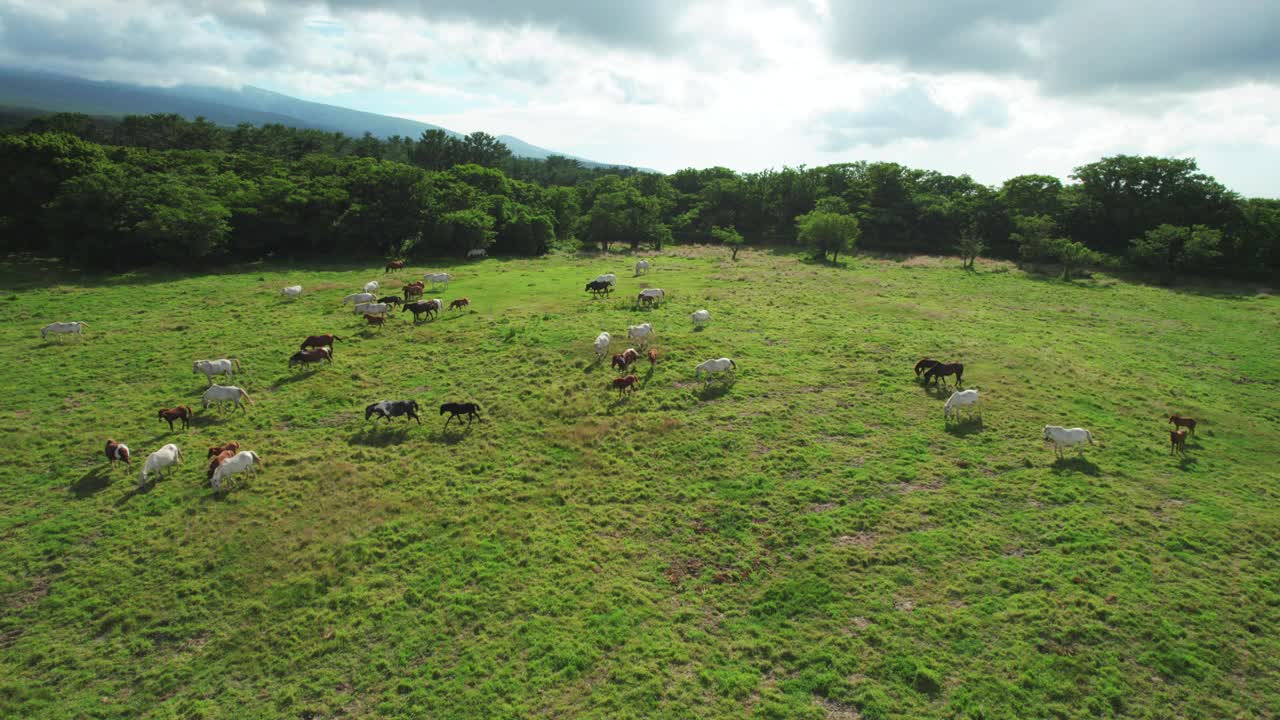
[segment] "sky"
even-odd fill
[[[539,146],[587,158],[672,172],[680,168],[722,166],[741,171],[883,159],[973,178],[993,186],[1022,173],[1044,173],[1066,178],[1076,166],[1118,153],[1197,158],[1203,170],[1244,195],[1280,198],[1280,2],[1275,0],[598,0],[114,0],[0,0],[0,64],[39,68],[96,79],[154,84],[252,85],[310,100],[421,120],[458,131],[513,135]]]

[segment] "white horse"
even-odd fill
[[[635,265],[635,275],[638,276],[647,273],[650,268],[650,263],[645,260],[639,260]]]
[[[468,260],[473,259],[478,259],[487,257],[487,251],[482,248],[477,248],[467,251],[466,257]]]
[[[243,411],[245,410],[242,399],[253,405],[252,400],[244,390],[235,386],[215,385],[208,388],[202,396],[203,407],[207,408],[212,404],[232,402]]]
[[[449,281],[452,279],[450,273],[425,273],[423,279],[431,283],[432,290],[440,289],[440,286],[447,291]]]
[[[147,458],[139,477],[139,487],[144,486],[152,472],[163,476],[163,470],[179,462],[183,456],[178,446],[174,444],[166,444]]]
[[[696,366],[695,371],[695,378],[699,378],[703,372],[708,373],[709,379],[712,374],[717,374],[726,372],[731,369],[736,371],[736,364],[731,358],[719,358],[706,361]]]
[[[594,341],[593,345],[598,358],[602,358],[606,354],[612,338],[608,332],[601,332]]]
[[[373,294],[377,293],[380,287],[380,283],[377,280],[368,282],[364,285],[363,289],[365,293]]]
[[[55,322],[46,326],[41,329],[42,338],[46,339],[50,333],[57,334],[68,334],[83,335],[83,330],[86,324],[82,322],[77,321],[75,322]]]
[[[642,290],[639,294],[640,298],[651,298],[653,302],[658,303],[662,301],[665,297],[665,293],[663,289],[659,288],[647,288]]]
[[[696,327],[703,327],[711,318],[710,312],[704,309],[700,309],[691,314],[692,321]]]
[[[617,279],[616,274],[610,273],[606,273],[608,274],[603,274],[596,277],[592,282],[605,282],[611,285],[615,284]]]
[[[283,296],[290,298],[298,298],[302,293],[303,289],[301,285],[295,285],[282,288],[281,292]]]
[[[959,418],[961,407],[978,407],[980,402],[979,393],[977,388],[972,388],[961,391],[954,392],[945,403],[944,408],[944,421],[950,417],[953,412]]]
[[[356,305],[353,314],[376,315],[384,315],[390,311],[390,305],[386,303],[374,303],[362,303]]]
[[[645,343],[654,332],[650,323],[647,322],[640,325],[628,327],[628,339],[641,341],[641,344]]]
[[[226,376],[234,380],[235,371],[241,369],[237,358],[227,358],[214,360],[198,360],[193,363],[193,374],[198,373],[202,373],[206,374],[209,384],[213,386],[213,376]]]
[[[1080,445],[1079,452],[1083,455],[1083,443],[1093,444],[1091,433],[1087,430],[1080,428],[1073,428],[1069,429],[1059,426],[1048,426],[1044,426],[1044,441],[1053,443],[1056,455],[1062,457],[1062,448]]]
[[[376,300],[376,296],[370,293],[364,292],[366,293],[358,293],[346,296],[342,299],[343,304],[352,303],[357,304],[371,302]]]
[[[255,470],[255,463],[258,468],[264,467],[260,458],[255,452],[245,450],[223,461],[215,470],[211,479],[212,486],[215,492],[220,492],[222,483],[238,473],[254,474]]]

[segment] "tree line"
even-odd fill
[[[721,243],[733,254],[743,245],[802,245],[833,261],[855,246],[876,251],[962,255],[968,265],[979,255],[1058,266],[1066,275],[1087,266],[1147,268],[1166,281],[1181,273],[1260,279],[1280,277],[1280,200],[1240,197],[1184,159],[1116,155],[1076,168],[1068,184],[1048,175],[1022,175],[993,188],[971,179],[884,162],[863,162],[740,173],[724,168],[687,169],[668,175],[623,168],[588,167],[571,158],[517,159],[500,141],[482,132],[460,137],[432,129],[416,139],[363,137],[277,125],[225,127],[170,114],[113,119],[66,113],[29,118],[0,118],[0,163],[9,170],[0,199],[0,251],[52,253],[71,262],[116,268],[152,263],[327,255],[421,257],[458,254],[477,247],[508,254],[541,254],[554,247],[660,247],[667,243]]]

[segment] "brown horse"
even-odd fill
[[[1171,445],[1170,454],[1173,454],[1175,451],[1179,453],[1185,453],[1185,443],[1188,432],[1186,428],[1180,428],[1170,431],[1170,441]]]
[[[386,320],[385,316],[379,315],[364,315],[366,322],[371,326],[375,326],[380,328],[384,326]]]
[[[629,347],[624,353],[614,354],[611,361],[611,366],[620,370],[625,371],[639,359],[638,352]]]
[[[167,420],[171,431],[173,431],[173,423],[178,420],[182,422],[184,429],[189,428],[189,419],[194,416],[194,411],[188,406],[179,406],[172,408],[163,408],[158,411],[158,419]]]
[[[227,451],[238,452],[240,448],[240,444],[235,441],[231,441],[219,446],[209,447],[207,457],[211,458]]]
[[[437,314],[440,309],[440,302],[434,300],[421,301],[405,303],[402,308],[402,312],[409,311],[413,312],[415,322],[419,321],[421,316],[425,314],[429,318]]]
[[[1177,427],[1190,429],[1191,434],[1195,434],[1197,422],[1196,420],[1188,417],[1183,417],[1177,414],[1172,414],[1169,419],[1169,422],[1174,424]]]
[[[642,306],[653,305],[656,300],[655,296],[644,294],[646,293],[640,293],[637,297],[638,303]]]
[[[303,341],[299,350],[305,350],[309,348],[329,347],[331,354],[334,342],[342,339],[336,335],[328,334],[323,335],[316,335],[310,336]]]
[[[920,360],[915,366],[914,370],[916,377],[920,377],[921,373],[940,364],[938,361],[925,357]]]
[[[116,442],[112,439],[107,439],[104,453],[113,469],[117,460],[123,461],[124,464],[131,467],[131,460],[129,450],[124,444]]]
[[[388,273],[393,270],[403,269],[407,263],[403,260],[394,260],[387,263],[384,270],[384,274]]]
[[[326,361],[332,364],[332,355],[330,349],[325,347],[320,347],[297,352],[292,355],[288,362],[288,366],[291,370],[294,366],[304,365]],[[379,316],[379,320],[383,319]]]
[[[213,475],[218,467],[224,461],[236,455],[237,450],[225,450],[212,457],[208,466],[207,475],[207,480],[211,480]]]
[[[612,386],[619,391],[620,397],[627,392],[634,392],[635,385],[638,383],[638,377],[633,374],[623,377],[615,378],[612,382]]]
[[[964,367],[962,363],[938,363],[927,370],[922,377],[927,384],[931,380],[936,384],[940,377],[943,381],[943,385],[946,386],[946,376],[952,375],[956,375],[956,387],[961,386]]]
[[[414,281],[416,282],[406,284],[402,287],[405,302],[408,302],[415,298],[419,298],[425,293],[425,285],[423,281]]]
[[[468,298],[460,298],[451,302],[449,308],[450,311],[457,309],[461,310],[462,309],[469,306],[470,302]]]
[[[651,368],[655,366],[658,358],[658,353],[656,348],[650,348],[647,353],[647,357],[651,365]]]

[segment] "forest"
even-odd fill
[[[698,243],[811,247],[817,257],[834,261],[851,249],[892,252],[1003,258],[1071,273],[1089,268],[1136,271],[1164,283],[1188,275],[1271,281],[1280,276],[1280,199],[1243,198],[1201,171],[1193,159],[1117,155],[1077,167],[1066,184],[1051,175],[1021,175],[995,187],[957,176],[885,162],[857,162],[741,173],[726,168],[686,169],[667,175],[626,168],[587,167],[559,155],[541,160],[514,157],[502,143],[484,132],[458,137],[431,130],[416,138],[358,136],[273,125],[227,127],[170,114],[105,118],[70,113],[30,116],[10,112],[0,118],[0,162],[6,169],[0,203],[0,252],[52,255],[84,269],[117,271],[162,263],[191,267],[227,261],[326,256],[421,258],[458,255],[477,247],[499,254],[536,255],[558,248],[659,248],[668,243]]]

